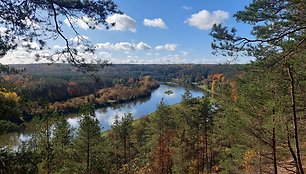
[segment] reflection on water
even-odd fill
[[[111,126],[114,121],[115,115],[121,117],[125,114],[130,113],[133,115],[134,119],[136,119],[149,114],[155,111],[159,102],[163,99],[166,103],[170,105],[178,103],[181,101],[181,97],[185,91],[185,88],[181,86],[176,86],[160,85],[160,87],[152,92],[151,96],[133,101],[125,103],[112,105],[112,106],[104,108],[100,108],[95,111],[97,119],[99,120],[101,128],[104,130],[110,129]],[[20,140],[26,140],[26,138],[29,138],[30,132],[24,132],[20,134],[16,133],[0,136],[0,147],[4,145],[11,144],[17,145],[20,144]],[[77,114],[71,114],[67,120],[71,127],[75,129],[79,127],[79,122],[80,116]],[[193,89],[189,89],[193,97],[197,98],[203,96],[203,92],[199,90]],[[170,90],[174,93],[172,94],[166,94],[165,91]]]
[[[0,136],[0,147],[8,147],[13,149],[17,149],[20,144],[21,146],[21,143],[27,141],[31,139],[31,137],[30,133],[23,133],[15,132],[13,133],[5,134]]]
[[[136,119],[149,114],[155,111],[158,103],[163,99],[166,103],[170,105],[178,103],[181,101],[181,97],[185,91],[185,88],[181,86],[175,86],[161,85],[159,88],[152,92],[151,96],[141,99],[125,103],[120,104],[116,104],[110,107],[99,109],[95,111],[97,119],[100,121],[101,128],[104,130],[110,129],[110,128],[114,121],[115,116],[117,115],[121,117],[125,114],[130,113],[133,115],[134,119]],[[189,89],[193,97],[197,98],[203,96],[203,92],[199,90],[193,89]],[[77,128],[78,126],[78,121],[79,117],[75,116],[77,117],[67,119],[72,127]],[[164,92],[170,89],[173,93],[169,95]]]

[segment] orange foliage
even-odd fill
[[[232,100],[234,100],[236,102],[238,98],[237,96],[236,87],[236,81],[230,81],[231,87],[232,88],[231,91],[231,96]]]
[[[246,151],[244,155],[244,159],[243,163],[244,171],[248,173],[252,173],[250,172],[253,171],[254,163],[256,159],[256,152],[252,149],[250,149]]]
[[[4,77],[3,75],[3,80],[6,81],[11,81],[12,79],[13,78],[9,75],[5,75]]]
[[[222,82],[224,81],[224,75],[221,73],[215,73],[208,76],[209,81],[210,80],[218,80]]]
[[[139,87],[117,85],[113,87],[101,89],[96,92],[95,94],[91,94],[86,96],[76,97],[68,100],[64,102],[56,102],[49,105],[49,109],[54,110],[61,111],[78,109],[85,104],[92,103],[98,105],[107,105],[114,102],[118,103],[134,99],[138,97],[147,96],[154,89],[158,86],[158,82],[154,80],[149,76],[144,76],[140,81],[140,86],[135,85]],[[69,82],[67,91],[70,93],[74,92],[75,88],[78,84],[75,82]],[[31,111],[34,113],[40,113],[44,110],[41,108],[36,108]]]
[[[172,162],[173,164],[172,157],[172,153],[170,147],[170,139],[171,135],[168,131],[168,133],[166,133],[158,139],[158,144],[155,148],[154,152],[152,156],[151,169],[152,174],[171,174],[172,172]]]

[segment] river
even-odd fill
[[[112,124],[114,121],[115,114],[121,117],[126,113],[131,113],[135,119],[137,119],[147,115],[155,111],[159,102],[163,99],[167,104],[172,105],[181,102],[181,97],[185,91],[186,87],[176,85],[174,86],[164,85],[160,85],[160,87],[152,92],[151,96],[133,101],[128,102],[119,104],[115,104],[112,106],[95,110],[96,116],[100,123],[101,130],[106,130],[110,129]],[[0,137],[0,147],[5,145],[14,146],[18,145],[23,140],[29,139],[30,131],[26,131],[21,133],[13,133],[1,136]],[[67,116],[67,120],[71,127],[76,129],[80,126],[78,122],[80,118],[77,114],[71,114]],[[188,90],[191,92],[193,98],[202,97],[204,92],[198,89],[192,88]],[[164,92],[169,90],[173,92],[172,94],[167,94]]]

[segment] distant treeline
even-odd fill
[[[103,81],[107,79],[116,79],[127,80],[128,77],[134,77],[144,76],[148,75],[159,81],[170,81],[177,78],[184,79],[189,82],[190,81],[194,81],[198,78],[207,78],[208,75],[216,73],[223,73],[227,78],[231,78],[236,75],[243,65],[235,64],[182,64],[114,64],[101,69],[97,74],[98,78]],[[47,76],[50,77],[54,77],[68,80],[69,79],[78,78],[84,74],[80,73],[76,73],[77,69],[70,66],[66,64],[54,64],[50,65],[46,64],[30,64],[26,65],[11,65],[14,67],[19,69],[23,69],[34,78],[39,78]]]
[[[97,79],[89,78],[87,74],[78,72],[77,69],[66,64],[30,64],[26,65],[11,65],[15,68],[20,69],[25,69],[23,75],[28,75],[30,79],[25,79],[24,77],[8,76],[6,80],[15,83],[12,85],[17,87],[17,93],[22,96],[23,99],[34,100],[41,104],[46,101],[51,102],[57,102],[65,101],[72,98],[88,95],[93,93],[102,88],[112,87],[119,84],[122,85],[128,85],[131,79],[137,79],[146,76],[150,76],[154,79],[160,82],[166,82],[176,80],[186,83],[191,83],[201,81],[207,78],[210,74],[218,73],[222,73],[229,79],[233,77],[238,73],[242,66],[243,65],[214,65],[210,64],[206,65],[202,64],[198,65],[190,64],[184,64],[180,65],[176,64],[163,65],[157,64],[115,64],[104,68],[97,72],[95,78]]]

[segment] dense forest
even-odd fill
[[[46,108],[57,111],[61,114],[79,111],[82,105],[90,103],[95,105],[95,107],[103,107],[108,106],[114,103],[120,103],[144,97],[149,96],[154,89],[158,88],[159,84],[155,79],[159,79],[159,82],[176,82],[186,84],[195,84],[204,82],[205,79],[209,79],[210,73],[219,72],[232,75],[238,72],[241,66],[235,65],[112,65],[105,68],[96,74],[94,79],[86,74],[78,72],[77,69],[69,65],[61,64],[33,64],[31,65],[13,65],[12,67],[21,72],[14,74],[3,74],[0,80],[1,84],[0,96],[2,101],[2,113],[0,117],[1,122],[0,129],[0,134],[6,132],[12,132],[24,127],[23,123],[27,122],[37,115],[41,115]]]
[[[217,73],[221,73],[225,74],[228,78],[232,78],[242,69],[243,65],[239,64],[112,64],[100,69],[97,65],[97,70],[100,70],[96,74],[98,81],[106,81],[110,79],[120,79],[125,80],[129,77],[135,77],[144,76],[148,75],[161,82],[172,81],[170,80],[178,78],[188,83],[194,82],[199,79],[207,78],[209,74]],[[75,79],[80,80],[80,76],[82,76],[82,73],[75,73],[79,70],[71,65],[65,64],[27,64],[23,65],[9,65],[19,70],[24,70],[26,74],[31,75],[33,79],[38,79],[42,77],[54,77],[62,79]]]

